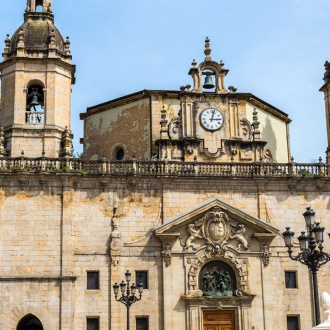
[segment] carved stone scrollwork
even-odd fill
[[[254,236],[254,237],[258,239],[260,243],[260,254],[264,267],[266,267],[268,266],[270,261],[271,253],[269,250],[270,249],[270,245],[272,241],[276,235],[274,234],[259,233],[255,233]]]
[[[244,236],[246,229],[243,224],[235,222],[229,218],[227,214],[218,207],[214,207],[211,211],[207,213],[203,218],[188,225],[187,232],[188,230],[188,237],[185,243],[182,242],[182,238],[180,238],[181,244],[183,247],[184,251],[197,250],[196,240],[204,240],[208,251],[212,252],[213,256],[216,257],[223,256],[228,249],[228,240],[234,240],[238,241],[237,250],[241,250],[241,248],[247,251],[249,245],[247,240]]]
[[[244,140],[251,141],[253,140],[253,129],[251,124],[248,119],[244,118],[240,120],[241,124],[241,129],[243,134]]]
[[[114,216],[112,220],[113,222],[113,230],[111,234],[110,250],[111,262],[113,266],[114,266],[118,265],[120,261],[121,249],[122,246],[121,235],[119,231],[119,226],[116,217]]]
[[[214,261],[214,255],[213,251],[209,251],[207,250],[201,251],[197,254],[195,258],[187,259],[188,264],[191,264],[190,269],[188,275],[188,287],[190,291],[194,291],[199,289],[198,286],[198,282],[197,277],[199,273],[200,268],[209,261]],[[223,260],[227,262],[235,268],[239,275],[239,279],[237,283],[237,290],[242,290],[246,293],[248,291],[247,280],[247,261],[244,259],[240,259],[232,252],[226,251],[221,258]]]
[[[169,267],[171,264],[171,260],[172,258],[171,253],[171,249],[170,242],[165,242],[164,241],[163,246],[162,256],[166,267]]]
[[[269,250],[269,242],[265,241],[261,244],[263,245],[262,253],[261,251],[261,256],[264,266],[265,267],[269,265],[271,253]]]
[[[173,233],[169,234],[160,234],[156,236],[161,240],[163,249],[161,253],[166,267],[170,266],[171,265],[172,257],[171,252],[174,244],[180,236],[180,234],[178,233]]]

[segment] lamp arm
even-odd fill
[[[124,295],[119,298],[115,297],[116,301],[120,302],[126,306],[127,308],[131,308],[129,307],[136,302],[141,300],[142,299],[142,295],[141,292],[139,297],[140,298],[138,298],[134,296],[130,296]]]
[[[323,265],[330,261],[330,255],[322,251],[315,251],[315,249],[312,253],[310,252],[305,251],[300,253],[296,256],[292,256],[292,251],[289,252],[289,255],[292,260],[297,261],[298,261],[304,265],[305,265],[313,272],[317,272],[320,268]]]

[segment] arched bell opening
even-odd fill
[[[233,296],[237,288],[236,274],[230,265],[222,261],[212,261],[204,265],[201,270],[199,274],[199,288],[203,293],[204,296],[219,297],[229,297]]]
[[[43,87],[39,84],[33,84],[29,87],[28,87],[26,99],[26,123],[31,124],[39,124],[44,123],[44,92]]]
[[[43,12],[43,0],[36,0],[36,6],[35,11],[38,12]]]
[[[40,320],[35,316],[31,314],[28,314],[20,320],[19,324],[17,325],[16,330],[42,330],[44,329],[42,324]]]
[[[208,70],[206,70],[202,72],[202,75],[205,76],[204,84],[203,85],[203,89],[212,91],[211,90],[215,91],[216,86],[214,81],[215,79],[216,74],[212,71]]]

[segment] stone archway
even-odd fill
[[[19,324],[17,326],[16,330],[44,330],[43,326],[41,322],[37,317],[32,314],[28,314],[20,320]]]
[[[32,315],[36,317],[42,323],[43,329],[56,329],[56,326],[50,313],[43,307],[36,303],[27,302],[20,305],[13,309],[5,318],[5,319],[0,321],[1,329],[12,330],[17,330],[21,320],[28,315]]]

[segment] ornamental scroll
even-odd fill
[[[217,255],[227,250],[228,242],[230,240],[235,240],[237,244],[236,250],[248,250],[249,244],[244,235],[246,230],[245,225],[231,220],[226,213],[222,211],[220,207],[214,207],[212,210],[205,214],[205,216],[199,220],[195,221],[193,224],[189,224],[187,228],[188,237],[184,243],[182,238],[180,238],[181,244],[185,251],[193,250],[198,250],[196,240],[204,240],[205,243],[208,249],[213,251],[215,255]]]

